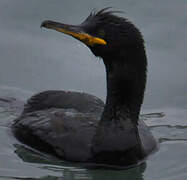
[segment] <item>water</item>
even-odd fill
[[[23,146],[12,136],[9,126],[18,114],[14,113],[14,109],[0,108],[0,179],[3,180],[23,179],[28,180],[35,179],[56,180],[91,179],[89,180],[111,179],[120,180],[124,179],[147,180],[183,180],[187,178],[187,159],[186,155],[187,149],[187,98],[186,94],[187,88],[186,70],[187,66],[186,56],[187,32],[187,25],[186,21],[187,17],[186,4],[185,0],[176,1],[168,0],[148,1],[144,0],[140,1],[134,1],[130,0],[113,2],[108,0],[102,0],[88,1],[80,0],[78,4],[72,0],[67,1],[49,0],[42,1],[32,0],[28,1],[20,0],[1,0],[0,3],[0,50],[1,54],[0,65],[0,96],[15,97],[22,100],[26,99],[34,93],[48,89],[63,89],[67,90],[72,89],[83,91],[96,95],[104,100],[105,96],[105,76],[104,67],[101,61],[96,59],[84,45],[70,37],[61,34],[56,32],[43,30],[39,28],[41,22],[46,19],[56,20],[68,23],[80,23],[89,13],[94,8],[100,9],[102,7],[110,6],[114,7],[118,10],[123,10],[126,12],[122,16],[129,18],[139,27],[145,38],[147,52],[149,63],[148,81],[142,113],[147,115],[142,116],[159,142],[160,146],[159,151],[152,155],[144,164],[128,170],[100,170],[86,169],[83,165],[64,162],[44,154],[34,151]]]

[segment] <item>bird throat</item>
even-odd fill
[[[145,84],[145,78],[143,78],[143,80],[138,81],[138,77],[139,77],[134,71],[134,70],[131,66],[131,65],[125,63],[125,61],[104,61],[106,69],[107,88],[107,92],[106,103],[101,119],[101,121],[122,121],[129,120],[129,119],[133,122],[137,123],[141,106],[143,100]],[[145,71],[142,76],[146,76]]]

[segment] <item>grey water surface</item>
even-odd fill
[[[108,0],[81,0],[77,1],[73,0],[28,0],[0,0],[0,97],[10,97],[25,100],[33,94],[43,90],[58,89],[83,91],[97,96],[104,100],[106,92],[105,73],[104,66],[102,60],[95,58],[87,47],[76,40],[63,34],[51,30],[40,29],[40,25],[42,21],[47,19],[59,21],[66,23],[78,24],[84,20],[94,8],[99,9],[110,6],[117,10],[121,10],[125,12],[119,15],[127,18],[136,24],[144,36],[149,65],[148,70],[148,80],[144,103],[142,109],[142,116],[159,142],[159,150],[154,154],[143,164],[128,170],[122,170],[118,171],[114,170],[89,169],[79,164],[63,162],[47,155],[29,149],[18,142],[12,135],[10,129],[10,125],[15,118],[20,115],[9,108],[0,107],[0,180],[73,180],[89,179],[92,180],[120,180],[124,179],[147,180],[185,180],[187,176],[187,77],[187,57],[186,53],[187,41],[187,5],[186,0],[148,0],[120,0],[116,1]]]

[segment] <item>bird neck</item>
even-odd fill
[[[103,58],[106,69],[107,88],[107,92],[106,103],[101,119],[101,121],[110,121],[125,120],[129,119],[133,122],[137,123],[141,106],[143,101],[145,87],[146,79],[146,68],[147,64],[146,57],[144,49],[136,53],[131,53],[131,55],[126,54],[125,56],[123,55],[116,57],[109,57]]]

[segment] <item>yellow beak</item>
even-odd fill
[[[41,25],[41,27],[44,27],[49,29],[53,29],[57,31],[62,32],[62,33],[70,35],[75,38],[81,41],[87,45],[89,46],[93,46],[98,44],[101,45],[106,45],[107,43],[106,41],[98,37],[93,37],[95,36],[90,35],[87,33],[82,32],[82,30],[80,26],[76,26],[64,24],[52,21],[44,21]]]

